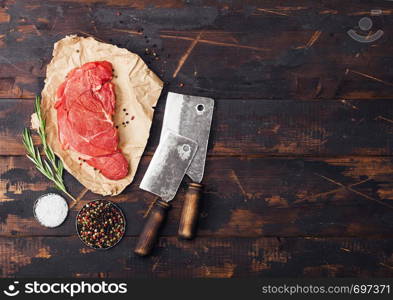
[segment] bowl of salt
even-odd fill
[[[41,196],[35,201],[33,209],[34,215],[38,222],[42,225],[49,228],[54,228],[59,226],[63,223],[66,218],[68,214],[68,205],[65,199],[61,196],[57,194],[53,193],[49,193]]]

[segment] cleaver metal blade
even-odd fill
[[[194,158],[191,163],[186,173],[194,182],[200,183],[203,179],[208,142],[214,107],[214,100],[210,98],[186,95],[170,92],[169,91],[167,98],[160,142],[166,134],[167,131],[173,131],[180,135],[191,139],[197,142],[198,148]]]
[[[180,135],[167,129],[155,152],[147,170],[141,182],[140,188],[161,197],[162,201],[169,202],[174,198],[181,182],[197,151],[198,145],[196,141]]]

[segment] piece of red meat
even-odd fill
[[[87,63],[70,71],[65,80],[59,87],[56,94],[57,100],[55,107],[57,110],[59,137],[60,142],[65,149],[71,149],[92,158],[86,160],[88,164],[100,170],[103,175],[109,179],[116,180],[123,178],[128,174],[128,162],[118,148],[118,135],[112,120],[115,110],[115,95],[113,83],[110,82],[112,78],[112,64],[106,61],[96,61]]]
[[[125,177],[128,173],[128,163],[122,154],[120,152],[107,156],[94,157],[92,159],[85,161],[90,165],[100,170],[103,175],[108,178],[113,180],[117,180]]]

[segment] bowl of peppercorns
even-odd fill
[[[76,226],[79,237],[85,245],[95,249],[101,249],[105,250],[111,248],[117,244],[122,238],[124,236],[126,224],[124,215],[118,206],[111,202],[106,200],[95,200],[84,205],[77,215],[76,222]]]

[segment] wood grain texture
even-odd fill
[[[203,185],[195,182],[189,183],[185,192],[179,223],[178,236],[183,239],[193,239],[195,236],[195,234],[199,217],[199,208],[202,195],[203,191]]]
[[[393,277],[393,180],[392,139],[393,125],[392,20],[393,8],[389,1],[288,0],[280,1],[191,1],[169,0],[160,1],[94,0],[31,1],[5,0],[0,2],[0,277],[182,277]],[[32,98],[41,91],[54,43],[68,34],[91,36],[137,53],[165,81],[165,88],[156,110],[150,139],[135,180],[121,195],[111,198],[124,210],[128,225],[125,239],[116,248],[103,252],[84,248],[75,233],[74,221],[78,208],[98,196],[86,191],[72,176],[65,175],[66,184],[72,194],[82,199],[71,211],[64,225],[51,230],[39,226],[32,216],[33,201],[42,193],[53,191],[52,185],[38,173],[25,157],[21,141],[21,130],[28,125],[33,108]],[[204,182],[205,189],[200,211],[197,239],[185,242],[177,240],[178,225],[185,192],[185,182],[174,201],[157,248],[151,257],[142,260],[132,253],[145,220],[144,216],[154,196],[140,190],[138,186],[158,144],[167,91],[213,97],[216,102]],[[358,19],[368,16],[373,20],[373,30],[384,30],[382,38],[371,44],[358,43],[347,35],[349,29],[359,30]]]
[[[392,158],[350,158],[256,158],[216,157],[208,159],[206,166],[204,197],[201,203],[198,231],[197,236],[299,236],[392,237],[393,227]],[[76,213],[88,200],[97,199],[97,195],[87,192],[80,203],[72,209],[70,216],[64,225],[55,229],[44,229],[33,219],[32,208],[34,200],[43,193],[52,191],[51,184],[38,173],[25,157],[1,157],[0,162],[1,175],[0,234],[8,236],[65,235],[75,234],[74,222]],[[110,198],[122,208],[128,221],[126,234],[135,236],[139,234],[145,221],[143,217],[155,196],[139,189],[139,184],[150,161],[150,157],[144,157],[134,181],[122,194]],[[174,201],[167,221],[162,232],[163,236],[177,235],[182,205],[186,189],[183,185]],[[77,196],[83,189],[71,176],[66,176],[66,183],[72,193]]]
[[[391,155],[393,151],[392,145],[393,131],[393,101],[387,100],[354,101],[356,100],[318,101],[264,100],[260,100],[216,99],[214,115],[209,144],[208,155],[222,156],[227,155],[252,155],[297,156],[378,155]],[[33,100],[1,99],[0,104],[0,137],[2,141],[0,145],[0,155],[24,155],[25,151],[21,142],[22,129],[30,124],[30,116],[33,111]],[[159,101],[154,118],[149,142],[145,154],[152,155],[158,145],[166,98],[165,93]]]
[[[30,97],[41,90],[46,66],[51,56],[53,43],[68,34],[92,35],[100,39],[126,48],[143,56],[151,68],[162,77],[172,91],[229,98],[302,99],[350,99],[391,98],[393,90],[393,79],[390,71],[392,38],[388,33],[372,45],[355,42],[347,34],[348,29],[356,28],[360,17],[370,15],[370,11],[378,7],[380,14],[372,16],[375,30],[382,29],[387,33],[393,31],[393,25],[389,17],[392,11],[390,3],[375,3],[371,1],[321,1],[317,3],[309,0],[276,2],[272,1],[235,1],[228,4],[214,1],[182,2],[176,0],[148,2],[136,1],[51,1],[44,4],[39,0],[25,1],[5,0],[2,5],[0,19],[0,97]],[[145,48],[151,49],[159,56],[145,55]],[[197,41],[189,54],[187,52],[198,37]]]
[[[277,277],[393,277],[392,239],[374,240],[337,238],[331,239],[295,238],[202,238],[191,241],[180,241],[175,237],[161,238],[152,256],[143,258],[137,256],[130,250],[136,245],[136,238],[126,237],[114,248],[108,251],[97,251],[84,247],[77,237],[72,237],[0,238],[0,277],[7,277],[75,277],[114,278],[118,277],[145,278],[186,278]]]
[[[146,217],[146,222],[139,236],[138,241],[134,250],[134,253],[141,256],[147,256],[152,252],[159,237],[160,230],[164,223],[167,216],[167,212],[171,205],[164,201],[160,200],[156,200],[154,204],[149,211],[148,215]]]

